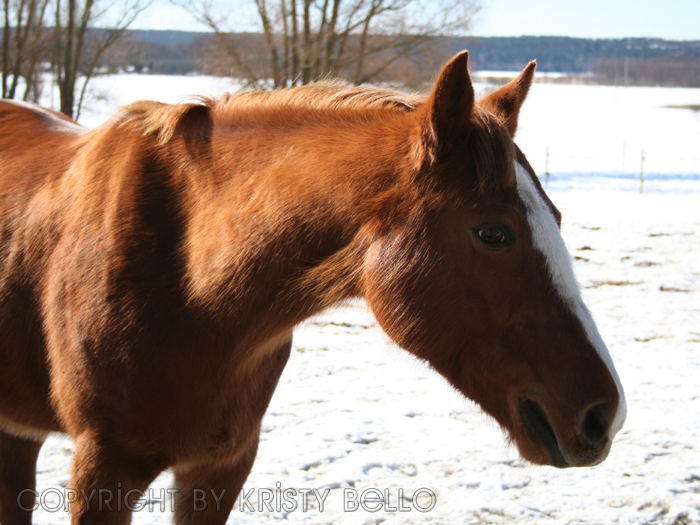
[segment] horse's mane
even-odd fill
[[[332,82],[325,82],[273,91],[251,91],[234,94],[226,93],[218,97],[194,96],[187,102],[179,104],[167,104],[151,101],[138,101],[123,107],[116,117],[120,126],[139,125],[145,134],[157,136],[160,143],[167,142],[186,118],[194,114],[202,114],[207,113],[223,121],[235,121],[241,119],[260,118],[267,114],[300,114],[308,111],[329,113],[341,112],[346,116],[351,113],[362,115],[385,111],[392,113],[406,113],[414,111],[426,99],[418,95],[403,93],[389,89],[360,86],[346,86]]]
[[[385,109],[406,112],[414,111],[423,101],[424,97],[403,93],[389,89],[363,86],[345,86],[339,83],[325,82],[281,90],[244,92],[234,95],[226,95],[216,101],[229,109],[242,109],[252,107],[261,109],[278,108],[328,110],[352,110]]]

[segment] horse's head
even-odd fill
[[[407,211],[381,230],[365,257],[363,290],[381,326],[398,344],[427,361],[463,393],[478,403],[506,429],[526,460],[563,467],[595,464],[606,458],[612,439],[624,421],[626,409],[622,388],[607,350],[584,303],[573,272],[571,260],[560,233],[560,214],[545,194],[528,162],[512,141],[519,111],[534,75],[535,63],[528,65],[518,78],[479,101],[475,101],[465,51],[451,60],[441,72],[431,95],[416,112],[413,142],[403,178],[410,181],[414,197],[401,202]]]

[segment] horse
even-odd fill
[[[560,230],[561,216],[513,139],[520,111],[535,74],[534,60],[514,79],[477,101],[468,70],[468,54],[463,50],[442,68],[428,96],[409,95],[385,89],[322,83],[279,90],[194,99],[176,106],[143,100],[126,106],[93,131],[52,111],[24,103],[0,102],[0,523],[29,524],[36,501],[35,472],[38,451],[49,432],[69,433],[75,444],[68,489],[72,524],[128,524],[133,504],[162,470],[173,469],[176,488],[174,520],[178,523],[224,523],[255,460],[262,418],[290,354],[294,325],[348,298],[364,298],[382,330],[399,346],[425,362],[500,423],[525,460],[558,467],[595,465],[605,458],[626,414],[624,393],[608,351],[582,298]],[[195,488],[206,494],[204,508],[194,509]]]

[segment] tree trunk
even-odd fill
[[[325,46],[326,39],[328,38],[328,6],[329,0],[323,0],[323,5],[321,9],[321,19],[316,38],[314,49],[314,62],[313,67],[315,71],[324,71],[326,65],[324,61],[325,55],[321,52]]]
[[[359,80],[363,75],[364,60],[367,50],[367,41],[370,24],[373,14],[371,9],[364,23],[359,44],[359,50],[357,58],[356,69],[353,81],[356,84],[360,84]]]
[[[24,0],[23,0],[17,4],[16,18],[14,30],[15,44],[14,48],[15,56],[13,64],[11,69],[12,79],[8,92],[8,98],[14,98],[16,94],[19,79],[21,75],[21,69],[23,61],[24,45],[24,38],[23,31],[25,24],[23,23],[24,13],[26,5]]]
[[[341,0],[334,0],[331,18],[328,29],[328,38],[326,39],[325,54],[325,67],[329,74],[333,75],[335,71],[337,58],[336,49],[337,35],[336,30]]]
[[[10,58],[9,53],[10,31],[10,9],[9,0],[3,0],[3,12],[4,16],[2,48],[2,98],[8,98],[8,91],[7,87],[9,66]]]
[[[291,16],[292,20],[291,51],[292,55],[291,60],[291,85],[295,86],[298,80],[300,72],[299,45],[298,37],[297,0],[291,0],[291,5],[292,9]]]
[[[303,0],[304,4],[303,19],[303,44],[302,67],[302,84],[309,84],[313,79],[312,68],[311,45],[311,31],[310,8],[313,0]]]
[[[286,0],[280,0],[280,4],[283,26],[283,51],[282,74],[285,86],[287,85],[290,77],[290,42],[288,14],[286,4]]]
[[[75,18],[75,0],[68,0],[68,5],[67,22],[64,32],[65,36],[63,45],[62,68],[62,75],[58,80],[60,96],[60,111],[71,118],[73,117],[74,101],[74,90],[76,75],[75,66],[73,62],[74,50]],[[60,12],[57,6],[57,19],[60,19]]]
[[[28,49],[28,58],[26,67],[23,73],[26,85],[23,100],[28,101],[38,102],[41,94],[41,88],[40,65],[42,61],[45,49],[43,41],[45,19],[46,13],[50,0],[41,0],[39,7],[33,0],[33,8],[35,12],[34,23],[30,29],[31,33],[29,38]]]
[[[273,81],[274,88],[277,88],[281,87],[282,81],[280,75],[279,53],[275,41],[274,30],[270,21],[265,0],[256,0],[259,15],[261,20],[267,51],[269,56],[271,73]]]

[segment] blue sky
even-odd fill
[[[554,35],[599,38],[616,38],[629,36],[650,37],[659,37],[670,39],[700,40],[700,0],[582,0],[578,1],[560,0],[482,0],[482,9],[472,29],[475,34],[484,36],[545,35]]]
[[[482,36],[553,35],[598,38],[645,37],[659,37],[669,39],[700,40],[700,0],[482,0],[482,8],[474,21],[471,33]],[[205,30],[182,9],[174,6],[166,0],[155,0],[154,4],[141,15],[134,28]],[[224,6],[234,4],[221,0],[214,0],[217,5]]]

